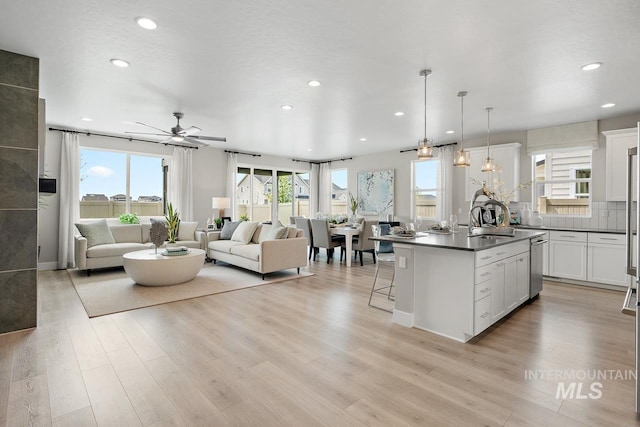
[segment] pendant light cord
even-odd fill
[[[493,108],[492,107],[488,107],[486,108],[487,114],[487,158],[490,158],[490,113]]]
[[[424,113],[425,117],[424,124],[424,142],[426,145],[427,141],[427,79],[428,73],[425,73],[425,80],[424,85],[425,89],[424,98]]]

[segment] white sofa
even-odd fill
[[[265,274],[285,269],[296,268],[299,274],[300,267],[307,267],[307,240],[302,230],[289,226],[286,238],[271,240],[265,240],[271,229],[271,224],[259,224],[254,232],[250,242],[246,244],[238,241],[220,239],[221,231],[211,231],[207,233],[207,256],[215,262],[218,260],[260,273],[264,279]]]
[[[88,248],[86,238],[81,235],[77,229],[74,238],[74,254],[76,269],[85,270],[89,275],[91,269],[123,266],[123,260],[122,255],[126,253],[146,249],[153,249],[154,245],[150,240],[151,221],[149,217],[143,217],[140,224],[121,224],[118,219],[107,219],[107,224],[116,243],[98,245]],[[191,248],[196,248],[206,250],[206,232],[195,230],[192,236],[183,236],[184,240],[177,240],[177,244]],[[89,223],[97,219],[82,219],[79,223]],[[159,216],[159,220],[164,219]]]

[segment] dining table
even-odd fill
[[[360,235],[360,230],[358,227],[350,226],[337,225],[330,228],[331,234],[336,235],[345,236],[346,250],[346,266],[351,268],[352,260],[351,262],[352,245],[353,237]]]

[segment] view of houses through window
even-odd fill
[[[533,166],[535,177],[535,184],[533,188],[533,197],[535,209],[542,214],[555,215],[590,216],[591,190],[591,164],[592,154],[590,150],[581,151],[550,153],[532,156]]]
[[[165,174],[162,157],[146,156],[127,153],[81,148],[80,191],[80,218],[111,218],[118,217],[123,213],[135,213],[139,216],[162,216],[164,210],[163,201],[166,193]]]
[[[412,162],[414,183],[413,182],[414,194],[414,219],[434,219],[436,216],[436,204],[438,188],[437,187],[438,159],[430,159],[428,160],[417,160]]]

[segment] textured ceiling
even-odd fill
[[[228,137],[228,143],[211,143],[219,147],[317,160],[415,146],[424,133],[423,79],[418,72],[429,67],[427,114],[428,135],[436,144],[459,140],[460,106],[456,93],[465,89],[465,137],[482,136],[486,131],[485,106],[493,106],[492,132],[519,130],[610,117],[640,111],[640,4],[637,0],[485,1],[388,0],[188,1],[4,0],[0,20],[0,48],[40,58],[41,97],[47,100],[47,123],[116,134],[147,129],[123,122],[140,121],[167,130],[175,124],[172,111],[184,112],[183,127],[200,126],[203,135]],[[133,22],[136,16],[149,16],[160,25],[154,32],[141,29]],[[129,60],[131,67],[119,70],[108,62],[111,57]],[[602,69],[586,73],[579,68],[596,60],[604,63]],[[308,87],[307,80],[321,80],[321,87]],[[617,104],[613,109],[599,108],[608,101]],[[281,110],[283,103],[295,107],[290,111]],[[80,117],[91,117],[93,122],[82,122]],[[406,112],[402,117],[393,116],[396,111]]]

